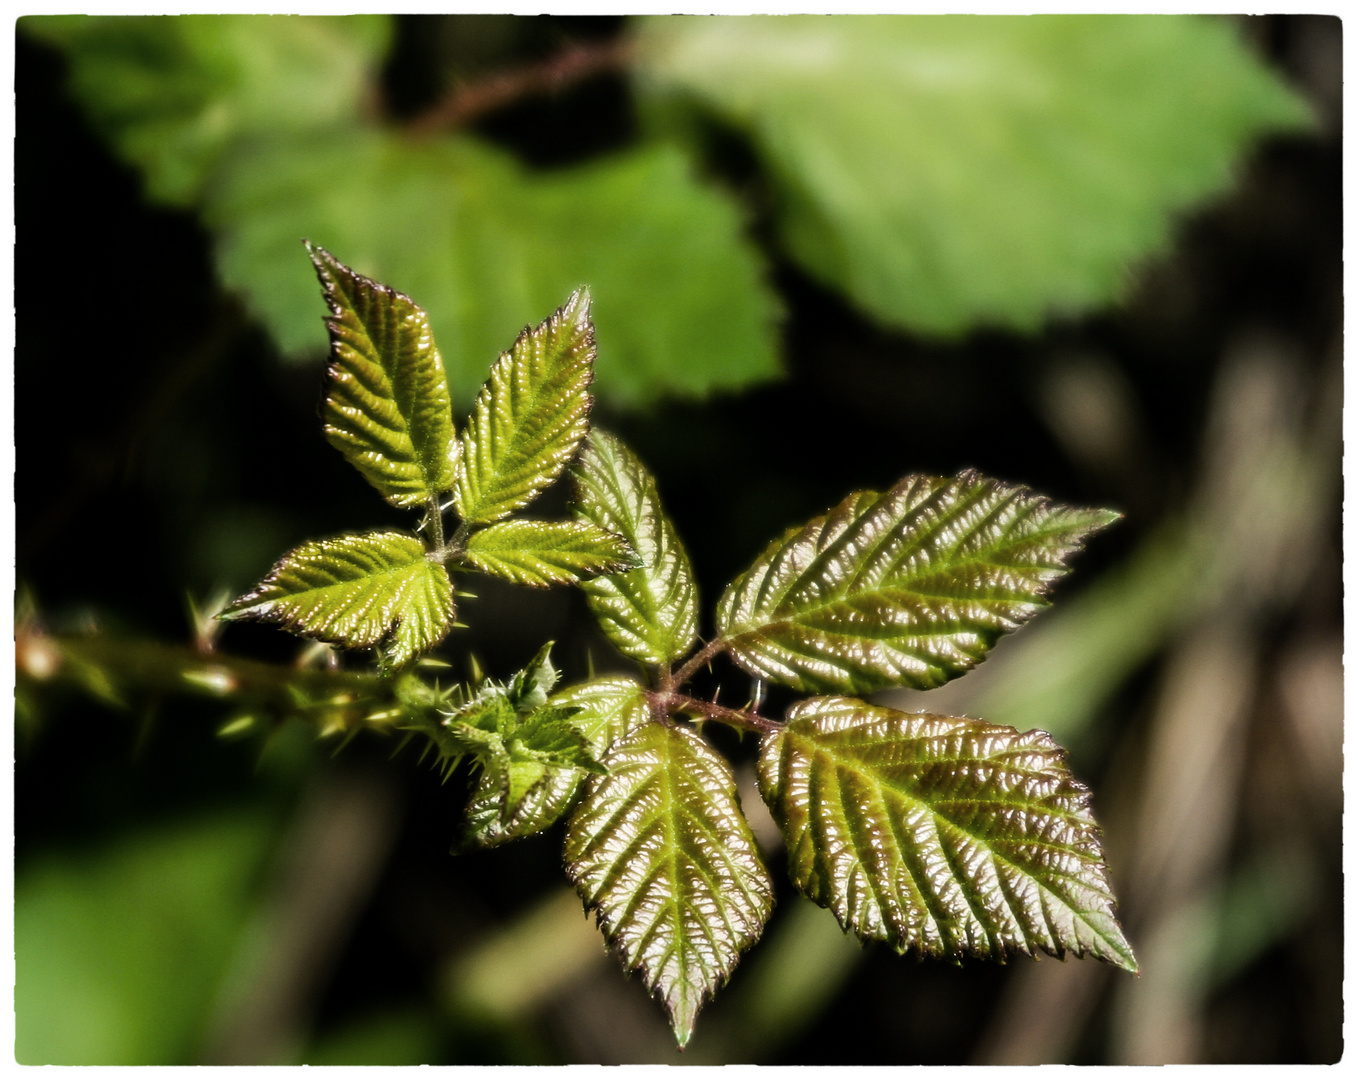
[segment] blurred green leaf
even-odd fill
[[[941,684],[979,663],[996,640],[1046,607],[1045,593],[1067,570],[1066,563],[1091,533],[1117,519],[1116,512],[1065,507],[1016,487],[967,471],[954,478],[908,476],[886,493],[856,492],[823,516],[771,543],[753,566],[729,586],[718,604],[717,627],[735,661],[753,674],[803,690],[860,693],[902,685],[923,689]]]
[[[1063,750],[1041,731],[1024,733],[975,720],[898,712],[845,697],[803,700],[790,710],[786,727],[763,741],[759,764],[760,788],[787,840],[790,872],[798,887],[862,938],[883,940],[901,953],[908,949],[957,960],[968,954],[1002,960],[1013,953],[1090,954],[1135,972],[1137,963],[1116,919],[1096,825],[1089,810],[1089,792],[1069,775]]]
[[[305,1064],[313,1066],[405,1066],[441,1064],[446,1021],[420,1007],[412,1006],[405,1009],[387,1009],[357,1018],[347,1017],[333,1030],[316,1039],[304,1055]]]
[[[266,818],[239,813],[123,837],[107,848],[86,854],[45,854],[17,868],[14,893],[15,1057],[20,1064],[115,1065],[187,1064],[194,1059],[206,1029],[214,999],[248,918],[253,886],[273,836]]]
[[[141,169],[151,198],[187,205],[199,197],[214,167],[233,143],[265,132],[287,136],[357,121],[392,34],[387,16],[305,17],[278,15],[194,15],[138,17],[27,16],[18,21],[20,31],[62,47],[68,60],[71,92],[120,156]]]
[[[774,903],[772,885],[759,859],[753,836],[741,812],[730,767],[691,729],[649,724],[613,747],[605,759],[609,775],[593,780],[568,826],[565,854],[568,873],[587,904],[596,910],[605,938],[617,949],[627,970],[637,972],[666,1008],[679,1046],[687,1044],[699,1009],[728,978],[743,951],[757,940]]]
[[[1244,49],[1235,27],[1227,21],[1185,16],[781,17],[647,19],[641,26],[639,63],[644,86],[691,96],[752,135],[776,184],[776,222],[787,251],[807,270],[888,323],[923,332],[956,335],[979,323],[1032,330],[1049,314],[1071,313],[1116,299],[1132,281],[1133,263],[1167,246],[1178,214],[1230,183],[1234,164],[1253,138],[1266,132],[1302,128],[1310,119],[1306,105]]]
[[[651,146],[573,168],[535,174],[469,137],[413,140],[373,130],[352,130],[251,145],[227,163],[204,211],[218,238],[219,266],[224,280],[248,295],[286,353],[304,357],[323,348],[310,287],[300,270],[296,239],[305,236],[339,252],[361,273],[416,296],[429,311],[455,399],[471,399],[489,364],[523,327],[525,313],[548,311],[582,284],[591,287],[594,320],[607,334],[608,347],[597,363],[598,391],[622,403],[637,403],[667,393],[691,396],[742,387],[776,375],[775,300],[763,282],[756,252],[743,236],[740,212],[731,200],[694,179],[685,156],[673,149]]]
[[[595,345],[588,290],[580,289],[537,328],[524,328],[510,350],[500,356],[480,390],[466,426],[457,463],[453,498],[458,515],[468,523],[493,522],[528,504],[562,473],[588,432]]]
[[[228,619],[256,619],[279,623],[293,632],[351,648],[366,648],[385,643],[385,660],[397,668],[442,641],[452,624],[454,610],[453,589],[444,568],[428,559],[421,541],[397,530],[343,536],[303,544],[281,558],[260,585],[228,606],[220,617]]]
[[[621,571],[635,567],[639,560],[624,539],[586,522],[550,522],[530,520],[515,520],[498,523],[471,534],[463,558],[472,568],[524,585],[537,586],[575,583],[588,576]]]
[[[331,314],[327,321],[333,347],[322,414],[327,438],[394,506],[419,506],[452,487],[455,443],[450,400],[445,371],[430,331],[428,317],[410,298],[354,273],[322,248],[307,244]]]
[[[697,637],[697,591],[688,557],[660,502],[656,482],[634,454],[617,439],[595,429],[576,467],[576,514],[604,530],[623,537],[644,563],[641,567],[621,573],[599,575],[580,583],[592,609],[609,638],[622,652],[645,663],[660,665],[680,658]]]

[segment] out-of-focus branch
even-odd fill
[[[456,86],[451,93],[416,117],[407,126],[408,134],[419,137],[468,126],[495,110],[524,99],[554,93],[595,76],[624,70],[632,59],[633,47],[628,39],[614,39],[610,41],[575,45],[543,61],[502,72]]]

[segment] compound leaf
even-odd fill
[[[257,588],[230,604],[220,617],[230,619],[255,619],[276,622],[296,633],[354,649],[385,645],[384,660],[397,668],[440,642],[452,625],[454,611],[453,588],[444,568],[428,559],[420,540],[399,531],[386,531],[352,535],[305,543],[280,559]]]
[[[1046,605],[1044,595],[1088,535],[1119,518],[1113,511],[1078,509],[1055,504],[1026,490],[967,472],[953,478],[907,477],[886,493],[856,492],[823,516],[773,542],[749,570],[728,587],[718,606],[717,624],[734,660],[751,673],[806,691],[860,693],[900,685],[923,689],[942,684],[978,663],[1000,635],[1019,626]]]
[[[564,768],[535,759],[524,759],[502,773],[484,771],[468,803],[465,843],[488,848],[544,830],[554,824],[576,799],[589,764]],[[583,751],[594,762],[603,757],[609,746],[646,722],[650,714],[641,686],[624,677],[606,677],[570,688],[550,698],[552,708],[571,711],[567,723],[584,742]]]
[[[570,462],[589,429],[590,394],[595,346],[588,289],[579,289],[556,312],[536,328],[524,328],[510,351],[500,356],[477,397],[464,434],[453,493],[457,512],[464,521],[478,523],[493,522],[524,506],[555,480]]]
[[[774,193],[775,224],[785,249],[802,267],[879,318],[914,331],[956,335],[980,323],[1033,330],[1051,313],[1069,314],[1119,298],[1135,282],[1134,262],[1168,247],[1181,213],[1231,183],[1238,158],[1263,132],[1304,128],[1310,121],[1306,103],[1251,55],[1236,24],[1190,16],[891,16],[870,17],[651,18],[642,23],[638,62],[641,85],[673,99],[692,98],[751,135],[768,170]]]
[[[405,507],[421,505],[452,486],[455,440],[446,374],[431,333],[427,315],[407,296],[355,273],[322,248],[307,243],[331,315],[326,321],[333,345],[322,412],[326,437],[390,503]]]
[[[565,852],[568,872],[587,905],[595,910],[605,938],[617,949],[628,971],[637,971],[666,1008],[679,1046],[688,1042],[698,1010],[730,975],[742,951],[758,939],[773,904],[772,887],[740,809],[732,775],[724,760],[689,728],[648,724],[614,747],[603,760],[609,774],[594,779],[568,825]]]
[[[625,572],[600,575],[581,583],[590,605],[608,637],[621,651],[645,663],[660,665],[681,657],[697,637],[697,591],[688,557],[660,503],[655,481],[638,459],[619,440],[595,429],[576,467],[576,515],[604,530],[622,537],[643,562],[642,566]]]
[[[624,539],[585,521],[553,522],[527,520],[512,520],[494,524],[471,534],[461,559],[473,568],[523,585],[540,586],[575,583],[591,575],[622,571],[638,566],[641,561]]]
[[[967,955],[1003,960],[1013,953],[1090,954],[1135,973],[1137,963],[1119,925],[1086,789],[1069,774],[1062,749],[1043,731],[1026,733],[970,719],[904,713],[844,697],[809,699],[792,707],[785,728],[763,740],[758,767],[760,788],[786,838],[791,876],[806,896],[833,911],[845,929],[896,948],[958,960]]]

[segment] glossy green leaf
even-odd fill
[[[331,315],[326,321],[333,344],[322,413],[326,437],[390,503],[406,507],[422,505],[452,487],[455,442],[450,399],[445,371],[430,331],[428,317],[408,296],[356,274],[322,248],[307,244]]]
[[[599,575],[580,585],[608,637],[621,651],[645,663],[658,665],[674,661],[686,653],[697,637],[697,591],[688,557],[661,505],[654,479],[631,451],[617,439],[595,429],[576,467],[576,515],[602,529],[622,537],[641,559],[643,566],[621,573]]]
[[[1168,247],[1181,213],[1231,182],[1241,154],[1263,132],[1302,128],[1310,117],[1305,103],[1253,57],[1232,22],[1191,16],[932,16],[656,18],[642,24],[638,61],[643,87],[696,100],[752,136],[775,185],[775,223],[785,248],[800,265],[880,319],[916,331],[957,335],[979,323],[1032,330],[1052,313],[1069,313],[1115,300],[1135,282],[1135,262]]]
[[[530,502],[563,472],[588,432],[595,345],[588,290],[580,289],[545,322],[522,331],[510,351],[501,355],[477,396],[463,439],[457,463],[454,501],[457,512],[464,521],[479,523],[497,521]]]
[[[790,873],[799,888],[861,938],[882,940],[895,948],[959,960],[965,955],[1004,960],[1011,954],[1091,955],[1135,972],[1138,965],[1118,923],[1087,790],[1068,773],[1064,752],[1042,731],[1026,733],[969,719],[899,712],[847,698],[819,698],[800,702],[790,710],[786,727],[763,741],[758,767],[760,788],[787,840]]]
[[[734,660],[751,673],[803,690],[861,693],[897,685],[925,689],[941,684],[977,664],[1000,635],[1019,626],[1046,605],[1045,593],[1067,570],[1066,563],[1090,534],[1119,518],[1113,511],[1068,508],[1018,488],[967,471],[954,478],[908,477],[884,494],[859,491],[821,517],[773,542],[749,570],[728,587],[718,606],[717,624]]]
[[[513,520],[495,524],[472,534],[460,559],[473,568],[523,585],[538,586],[576,583],[592,575],[621,571],[637,566],[640,560],[623,539],[587,522],[551,522],[528,520]]]
[[[120,157],[141,169],[152,198],[187,205],[202,193],[216,165],[240,142],[265,133],[289,137],[358,121],[391,37],[391,21],[387,16],[303,17],[279,15],[181,15],[173,17],[28,16],[19,20],[20,31],[62,47],[67,60],[71,92]],[[302,233],[290,233],[291,245]]]
[[[230,604],[220,618],[265,620],[278,623],[295,633],[352,648],[384,647],[384,660],[397,668],[439,643],[452,625],[454,611],[453,588],[444,568],[428,559],[420,540],[402,532],[386,531],[352,535],[305,543],[280,559],[258,587]]]
[[[587,763],[569,768],[526,758],[512,764],[504,773],[484,772],[467,806],[466,842],[479,846],[494,846],[550,828],[573,803],[586,776]],[[566,723],[584,740],[584,753],[597,762],[614,742],[648,721],[650,713],[640,685],[624,677],[606,677],[570,688],[550,699],[553,708],[572,711]]]
[[[728,978],[743,951],[759,938],[773,904],[772,887],[739,806],[733,777],[725,761],[688,727],[649,724],[613,747],[604,760],[609,775],[594,779],[569,823],[565,851],[568,873],[628,970],[637,972],[664,1005],[680,1047],[688,1041],[699,1008]]]
[[[204,211],[217,239],[218,266],[225,281],[245,294],[286,353],[302,360],[317,355],[325,343],[315,316],[314,294],[294,246],[301,235],[323,244],[365,275],[416,296],[430,314],[455,400],[471,401],[492,362],[530,319],[552,310],[584,283],[591,289],[594,319],[608,343],[597,364],[595,391],[615,402],[638,403],[666,395],[691,396],[740,388],[777,375],[776,299],[763,280],[759,256],[744,235],[741,211],[732,199],[694,178],[688,159],[676,149],[653,145],[578,166],[537,174],[470,138],[407,139],[392,133],[352,129],[312,137],[255,143],[232,157],[214,186]]]

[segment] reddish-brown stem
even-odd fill
[[[720,637],[708,643],[677,670],[674,674],[663,679],[660,688],[665,691],[672,691],[686,684],[696,672],[727,648],[727,643]]]
[[[496,74],[459,86],[437,103],[413,119],[406,127],[410,134],[419,137],[467,126],[497,109],[525,98],[551,93],[596,75],[624,69],[632,58],[633,48],[628,39],[615,39],[609,41],[575,45],[544,61]]]
[[[713,702],[673,692],[660,691],[647,694],[653,713],[657,716],[667,716],[676,713],[697,713],[708,719],[765,734],[774,733],[781,729],[782,724],[770,718],[764,717],[753,711],[731,709]]]

